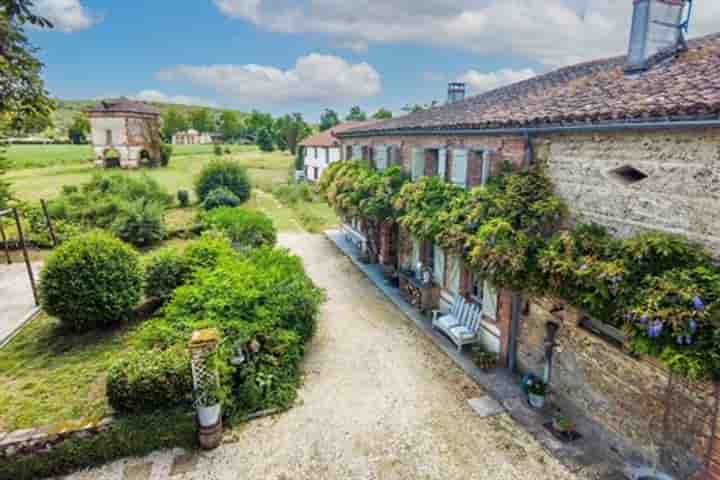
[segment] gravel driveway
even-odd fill
[[[306,378],[296,406],[285,414],[252,422],[231,433],[232,441],[209,453],[183,455],[180,451],[160,452],[143,459],[123,460],[100,469],[71,476],[73,480],[103,478],[138,480],[153,479],[258,479],[279,480],[312,479],[406,479],[559,480],[576,478],[543,451],[534,439],[520,428],[506,415],[480,419],[467,404],[467,399],[482,395],[481,389],[472,382],[395,308],[365,277],[322,236],[302,234],[282,235],[279,242],[301,256],[312,278],[327,291],[328,301],[323,307],[318,331],[306,361]]]

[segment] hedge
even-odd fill
[[[222,207],[203,214],[202,220],[204,228],[217,230],[226,234],[236,247],[247,248],[255,248],[263,246],[274,246],[277,240],[277,232],[271,219],[262,213],[246,210],[239,208]]]

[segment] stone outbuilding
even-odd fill
[[[222,139],[221,135],[216,133],[200,132],[194,129],[189,129],[189,130],[176,133],[172,138],[172,143],[175,145],[203,145],[216,143],[220,143]]]
[[[121,98],[110,100],[105,100],[86,110],[90,120],[91,128],[91,141],[93,146],[96,165],[102,167],[138,168],[145,163],[158,163],[160,159],[160,147],[162,142],[160,132],[160,111],[147,103]]]

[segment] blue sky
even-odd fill
[[[55,20],[56,31],[31,31],[31,40],[41,48],[48,88],[55,97],[66,99],[124,96],[215,105],[248,110],[254,108],[279,114],[298,110],[314,121],[326,106],[344,113],[355,103],[371,112],[382,106],[399,113],[404,104],[444,100],[447,81],[465,79],[473,92],[479,92],[577,61],[624,52],[632,0],[458,0],[450,4],[444,0],[158,0],[147,1],[73,0],[36,0],[37,10]],[[693,33],[705,33],[720,24],[720,2],[698,1]]]

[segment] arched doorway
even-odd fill
[[[155,164],[148,150],[142,150],[139,155],[139,162],[142,167],[153,167],[156,165]]]
[[[121,157],[120,152],[113,148],[108,148],[103,154],[104,168],[119,168],[121,165]]]

